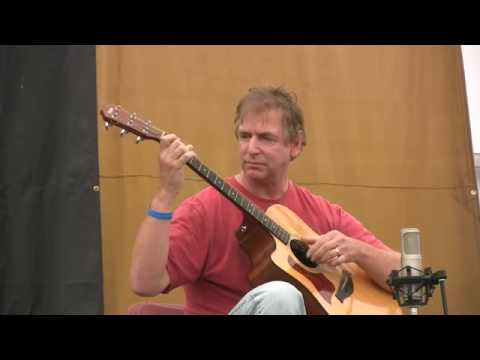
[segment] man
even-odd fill
[[[302,294],[290,284],[280,281],[270,282],[253,289],[248,280],[252,262],[239,246],[235,233],[243,222],[244,214],[213,187],[209,187],[184,201],[172,217],[173,204],[180,191],[183,181],[183,168],[188,160],[195,156],[192,145],[186,145],[173,133],[161,138],[159,160],[160,186],[151,203],[151,207],[137,234],[131,270],[131,284],[134,292],[142,296],[154,296],[184,285],[186,300],[186,314],[306,314]],[[400,254],[388,248],[353,217],[338,206],[298,186],[288,179],[289,164],[300,155],[306,143],[303,115],[294,98],[282,88],[265,87],[253,89],[239,102],[236,110],[235,133],[239,146],[241,168],[240,173],[224,180],[263,210],[274,204],[284,205],[294,212],[319,235],[301,240],[309,244],[308,256],[314,262],[336,266],[353,261],[367,272],[378,285],[388,290],[386,280],[391,271],[400,267]]]

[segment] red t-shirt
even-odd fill
[[[171,284],[163,291],[166,293],[179,286],[184,286],[186,301],[185,314],[227,314],[252,287],[249,283],[248,276],[251,267],[249,258],[240,247],[235,233],[242,224],[244,217],[244,213],[210,185],[195,195],[185,200],[174,213],[170,229],[169,250],[167,268]],[[322,234],[335,229],[353,238],[364,241],[382,249],[388,248],[370,232],[357,220],[340,207],[290,181],[287,191],[281,199],[273,201],[260,198],[250,193],[233,176],[224,180],[265,211],[272,204],[280,204],[289,208],[317,233]]]

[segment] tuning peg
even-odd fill
[[[124,135],[128,134],[128,131],[124,129],[122,129],[120,133],[120,136],[124,136]]]
[[[136,140],[137,145],[138,144],[142,143],[144,139],[140,136],[138,136]]]
[[[112,124],[107,121],[105,123],[105,129],[108,130],[110,126],[111,128]]]

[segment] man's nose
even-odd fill
[[[255,154],[259,152],[259,145],[258,138],[255,136],[251,136],[248,143],[248,147],[247,149],[250,154]]]

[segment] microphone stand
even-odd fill
[[[448,312],[446,294],[445,284],[446,278],[446,274],[445,272],[445,277],[442,277],[438,280],[440,285],[442,300],[443,309],[444,311],[444,315],[448,315]]]
[[[418,307],[409,307],[409,315],[418,315]]]
[[[431,268],[427,268],[423,271],[406,265],[403,269],[392,271],[387,281],[387,283],[392,290],[394,297],[401,307],[409,307],[411,316],[418,314],[418,306],[425,306],[428,302],[428,298],[432,297],[436,285],[440,284],[441,290],[442,302],[444,315],[448,315],[447,300],[446,296],[445,283],[447,278],[446,271],[442,270],[432,273]],[[405,269],[408,276],[399,276],[399,273],[404,271]],[[413,270],[414,270],[421,275],[411,275]]]

